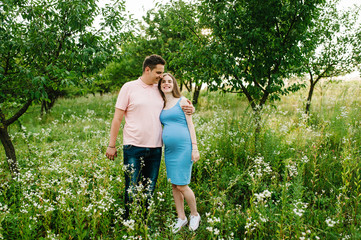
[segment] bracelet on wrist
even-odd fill
[[[115,148],[115,146],[108,146],[108,148]]]
[[[197,145],[197,143],[193,143],[191,144]]]

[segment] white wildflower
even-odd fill
[[[336,223],[337,225],[338,221],[334,221],[330,218],[327,218],[326,221],[326,225],[327,223],[328,227],[334,227],[335,225]]]
[[[130,229],[130,230],[134,230],[135,220],[131,219],[129,220],[125,220],[123,223],[123,225]]]

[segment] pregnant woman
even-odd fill
[[[170,73],[165,73],[157,85],[164,100],[164,108],[160,115],[160,120],[164,127],[162,137],[165,148],[165,161],[167,174],[167,178],[172,182],[172,190],[178,217],[177,221],[173,227],[173,233],[177,233],[180,229],[188,223],[187,217],[185,216],[184,205],[184,198],[188,204],[191,211],[190,218],[189,229],[193,231],[197,229],[201,218],[197,211],[195,195],[188,185],[191,178],[192,164],[199,160],[199,151],[198,151],[195,131],[191,115],[185,115],[181,107],[189,104],[186,98],[181,96],[180,91],[175,78]]]

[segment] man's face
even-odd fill
[[[152,78],[153,84],[157,84],[160,79],[162,78],[164,71],[164,65],[160,64],[159,64],[152,70],[151,71],[149,67],[150,75],[151,80]]]

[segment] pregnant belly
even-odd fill
[[[169,146],[174,146],[178,144],[186,144],[191,142],[191,140],[188,128],[182,127],[173,128],[171,127],[165,127],[164,126],[162,138],[163,136],[163,142],[165,145],[166,146],[171,147]]]

